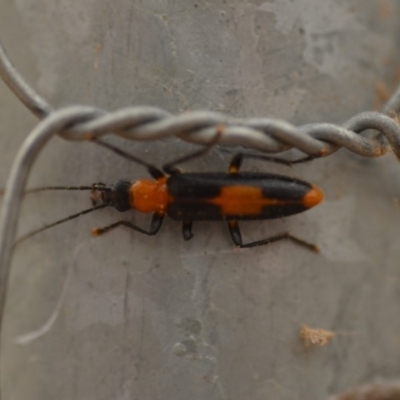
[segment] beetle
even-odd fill
[[[238,222],[242,220],[254,220],[275,219],[303,212],[320,203],[323,199],[323,192],[317,187],[302,180],[282,175],[267,173],[241,172],[240,168],[244,157],[292,165],[288,161],[263,155],[238,153],[231,160],[227,173],[217,172],[181,172],[176,165],[206,154],[218,138],[200,150],[187,155],[165,165],[160,169],[100,139],[92,139],[95,143],[146,168],[154,180],[143,179],[132,182],[127,180],[119,180],[111,185],[96,183],[90,186],[66,187],[49,187],[34,189],[30,191],[55,190],[90,190],[93,207],[28,233],[18,240],[18,243],[37,233],[56,225],[92,211],[109,206],[120,212],[124,212],[132,209],[144,213],[151,213],[152,217],[149,229],[145,229],[127,220],[120,220],[110,225],[92,230],[93,236],[99,236],[121,225],[146,235],[156,235],[160,229],[165,215],[182,222],[182,233],[185,240],[193,238],[192,227],[193,221],[226,221],[233,242],[237,247],[246,248],[264,245],[284,239],[289,239],[318,253],[316,246],[285,232],[265,239],[244,243]]]

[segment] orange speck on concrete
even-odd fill
[[[316,346],[325,346],[336,336],[334,332],[323,329],[315,328],[311,328],[304,325],[301,328],[301,329],[299,334],[304,343],[305,347]]]

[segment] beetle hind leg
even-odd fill
[[[237,247],[242,248],[248,248],[265,245],[285,239],[290,240],[299,245],[307,248],[315,253],[319,253],[319,250],[317,246],[311,243],[305,241],[292,235],[288,232],[286,232],[264,239],[247,243],[243,243],[241,234],[238,222],[235,220],[228,220],[228,226],[229,230],[232,240]]]

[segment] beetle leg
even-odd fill
[[[293,162],[283,159],[269,156],[254,154],[240,153],[236,153],[233,157],[230,163],[229,168],[228,170],[230,174],[234,174],[239,173],[240,168],[242,164],[244,158],[249,158],[263,160],[269,162],[279,163],[285,165],[290,166],[294,163]]]
[[[240,230],[238,223],[236,220],[229,220],[228,223],[228,225],[231,237],[233,241],[236,246],[241,247],[243,246],[241,233]]]
[[[297,159],[297,160],[292,161],[292,164],[298,164],[311,161],[319,157],[311,156],[305,156],[305,157]]]
[[[287,232],[282,233],[265,239],[243,244],[240,229],[237,220],[229,220],[228,225],[232,240],[237,247],[244,248],[248,248],[265,245],[271,243],[284,239],[288,239],[299,245],[303,246],[316,253],[319,253],[319,250],[317,246],[313,244],[307,242],[294,236]]]
[[[161,227],[164,215],[154,214],[153,215],[149,230],[146,230],[130,222],[125,220],[121,220],[110,225],[106,226],[102,228],[94,228],[91,233],[95,236],[101,235],[117,227],[121,226],[125,226],[143,234],[151,236],[157,234],[157,233]]]
[[[218,142],[221,133],[218,130],[213,139],[199,150],[193,152],[186,155],[166,164],[162,167],[163,171],[170,175],[174,175],[175,174],[180,173],[179,169],[174,166],[186,162],[204,155]]]
[[[163,171],[170,175],[172,175],[180,173],[180,170],[174,166],[186,162],[201,156],[207,153],[210,149],[214,142],[196,151],[186,155],[182,157],[164,165],[162,166]]]
[[[126,152],[123,150],[107,142],[105,142],[99,139],[92,139],[91,141],[101,146],[106,148],[119,155],[129,160],[141,165],[146,168],[151,176],[155,179],[159,179],[165,176],[158,168],[135,156]]]
[[[182,233],[185,240],[190,240],[194,236],[192,232],[192,221],[188,220],[184,220],[183,222],[182,229]]]

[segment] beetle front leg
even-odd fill
[[[106,226],[102,228],[95,228],[91,231],[93,236],[99,236],[111,230],[120,226],[125,226],[143,234],[151,236],[157,234],[161,227],[164,216],[157,214],[153,214],[152,220],[151,222],[150,229],[146,230],[130,222],[131,221],[121,220],[110,225]]]

